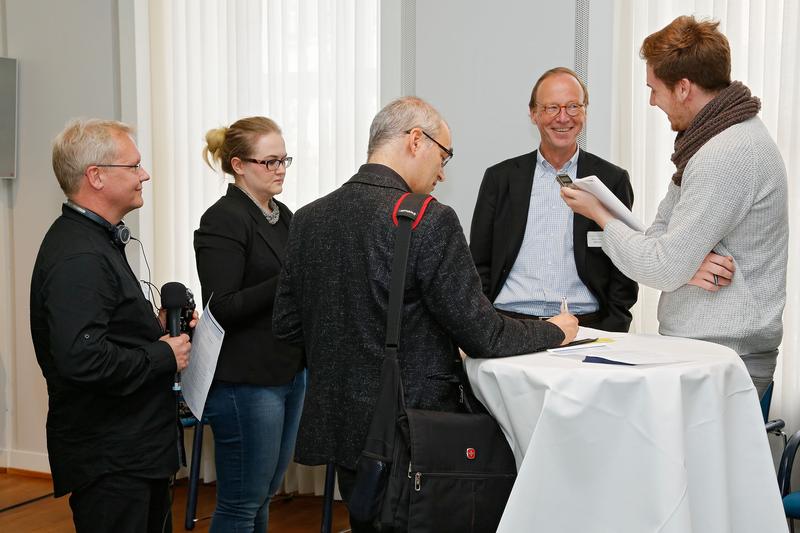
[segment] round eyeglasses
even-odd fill
[[[566,111],[567,115],[574,117],[581,113],[585,109],[585,104],[573,103],[569,103],[565,105],[551,104],[546,105],[538,104],[547,116],[555,116],[559,114],[562,108]]]
[[[242,162],[243,161],[259,164],[264,166],[267,170],[272,171],[276,171],[282,164],[285,168],[289,168],[291,166],[293,159],[292,157],[286,157],[282,159],[261,160],[250,158],[242,158]]]

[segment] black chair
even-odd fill
[[[323,503],[321,527],[321,533],[331,533],[332,523],[332,512],[334,495],[335,481],[335,468],[334,463],[328,463],[326,466],[326,473],[323,496]]]
[[[767,422],[773,394],[774,386],[774,381],[769,384],[769,385],[760,399],[760,405],[762,413],[763,418],[765,423]]]
[[[202,451],[203,430],[206,423],[206,420],[200,421],[192,415],[180,417],[180,422],[184,429],[188,427],[194,427],[194,431],[191,461],[188,480],[188,488],[184,526],[186,530],[193,530],[195,526],[200,466]]]
[[[763,419],[767,433],[777,435],[783,438],[784,449],[780,460],[778,472],[778,483],[784,507],[784,511],[788,521],[791,533],[794,533],[794,519],[800,519],[800,491],[792,492],[791,481],[792,466],[800,443],[800,430],[787,440],[787,435],[783,430],[786,424],[782,419],[768,420],[769,411],[773,394],[774,381],[767,388],[760,401]]]
[[[794,519],[800,519],[800,491],[792,491],[791,484],[792,469],[796,454],[800,445],[800,430],[789,439],[781,457],[778,473],[778,482],[783,502],[784,510],[789,523],[790,531],[794,533]]]
[[[323,496],[323,504],[321,526],[320,533],[331,533],[332,528],[333,508],[336,475],[334,462],[326,464],[326,473]],[[352,531],[351,529],[346,529],[337,533],[348,533]]]
[[[785,422],[781,419],[769,420],[769,413],[774,387],[774,381],[769,384],[769,385],[760,399],[760,404],[763,418],[765,425],[766,433],[781,436],[783,440],[784,448],[787,446],[787,436],[784,432]]]

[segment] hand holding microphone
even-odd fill
[[[170,345],[176,360],[176,364],[178,372],[185,369],[189,361],[191,346],[190,338],[186,332],[194,320],[196,313],[193,308],[193,300],[189,297],[189,293],[184,285],[178,282],[168,282],[162,286],[161,293],[162,310],[166,309],[166,326],[167,334],[160,339]],[[182,317],[184,309],[188,309],[188,316],[193,320],[182,327]],[[180,376],[176,375],[175,389],[180,391]],[[183,322],[187,322],[184,317]]]
[[[188,366],[190,355],[191,343],[187,334],[182,334],[176,337],[172,337],[167,334],[159,339],[169,344],[172,349],[176,361],[177,371],[179,372],[183,370]],[[179,383],[179,377],[177,377],[175,381]]]

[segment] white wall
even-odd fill
[[[112,118],[140,124],[148,111],[147,74],[135,57],[149,54],[145,43],[134,41],[133,27],[146,17],[146,0],[0,0],[0,53],[20,60],[20,123],[18,180],[0,182],[0,451],[0,466],[47,472],[45,431],[47,394],[30,339],[28,317],[29,282],[35,256],[43,234],[59,212],[63,197],[50,168],[50,143],[66,121],[75,116]],[[468,234],[477,191],[485,168],[496,162],[534,149],[539,139],[527,116],[527,103],[532,85],[543,70],[558,65],[574,66],[574,3],[459,0],[418,1],[381,0],[381,102],[403,94],[403,85],[411,83],[418,95],[438,106],[452,126],[456,156],[447,168],[448,181],[438,187],[434,195],[455,208]],[[588,148],[602,156],[608,156],[607,111],[610,85],[611,0],[592,0],[590,8],[589,84],[592,102],[588,124]],[[148,161],[149,139],[138,138],[144,161]],[[152,229],[141,228],[146,245]],[[137,216],[125,218],[136,229]],[[402,32],[403,16],[408,24]]]
[[[434,2],[406,0],[382,0],[382,104],[402,94],[415,94],[429,101],[440,111],[451,126],[455,156],[446,169],[447,180],[435,188],[434,197],[455,208],[467,236],[479,187],[485,168],[505,159],[528,152],[538,147],[538,132],[528,117],[528,102],[533,84],[545,70],[559,65],[574,68],[576,2],[521,2],[517,0],[438,0]],[[609,157],[610,94],[613,0],[591,0],[589,8],[589,89],[591,102],[587,124],[587,149],[603,157]],[[410,51],[415,66],[414,87],[404,86],[401,77],[404,54]],[[415,11],[413,28],[403,31],[402,14]]]
[[[614,0],[590,0],[589,5],[588,70],[588,87],[590,98],[586,126],[586,150],[617,164],[621,162],[613,160],[611,143],[613,38]]]
[[[60,212],[63,197],[51,169],[50,160],[51,142],[67,121],[76,116],[121,119],[121,101],[118,23],[118,0],[4,0],[0,5],[0,24],[5,35],[4,54],[19,59],[20,75],[18,179],[0,185],[0,253],[0,268],[10,267],[10,277],[0,279],[0,292],[13,308],[0,315],[3,341],[0,345],[0,394],[3,422],[0,426],[0,448],[4,449],[1,466],[36,471],[49,471],[46,455],[45,425],[47,406],[45,383],[37,364],[29,332],[29,285],[34,260],[44,233]]]

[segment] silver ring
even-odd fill
[[[719,286],[719,278],[717,274],[712,274],[713,278],[713,282],[715,286]]]

